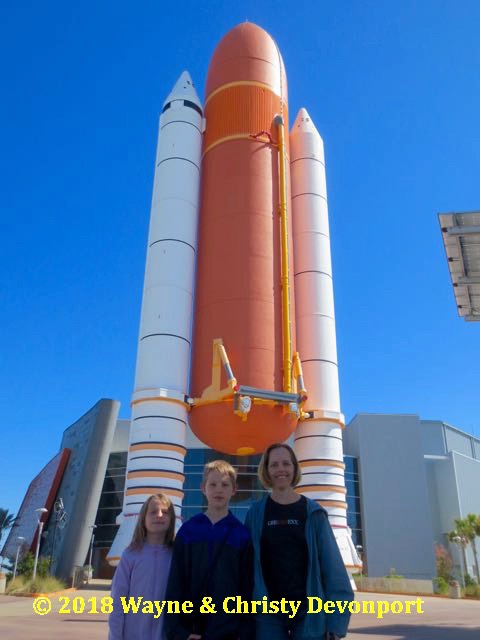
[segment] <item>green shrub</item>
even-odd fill
[[[23,576],[18,576],[9,582],[6,589],[6,594],[13,595],[21,593],[50,593],[62,590],[66,588],[65,584],[56,578],[50,576],[42,577],[37,575],[37,579],[26,578]]]
[[[56,578],[52,576],[41,577],[37,576],[37,577],[34,581],[30,581],[29,588],[31,593],[50,593],[62,590],[66,588],[65,584]]]
[[[434,579],[435,591],[440,594],[444,594],[448,593],[449,588],[449,584],[448,581],[443,577],[441,576]]]
[[[405,576],[395,574],[397,573],[395,568],[391,568],[388,574],[388,575],[385,576],[385,578],[390,579],[394,579],[396,580],[405,578],[403,577]]]
[[[466,587],[472,586],[476,586],[477,584],[477,582],[467,573],[465,574],[464,575],[464,583]]]
[[[12,579],[7,582],[6,591],[7,594],[11,594],[13,593],[20,592],[23,590],[24,582],[21,576],[17,576],[16,578],[12,580]]]
[[[434,548],[435,553],[436,569],[437,576],[440,578],[444,578],[448,583],[452,578],[451,574],[453,567],[453,561],[451,556],[448,550],[444,546],[440,544],[436,544]]]
[[[28,552],[18,563],[17,568],[17,574],[27,577],[31,577],[33,575],[34,561],[34,556],[32,552]],[[37,576],[43,577],[47,577],[49,575],[50,559],[51,558],[42,556],[38,558],[37,567]]]
[[[34,556],[32,552],[28,552],[18,561],[17,570],[17,576],[23,576],[28,577],[33,574],[34,560]]]
[[[474,583],[465,587],[464,594],[467,596],[476,598],[480,599],[480,585]]]

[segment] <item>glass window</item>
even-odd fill
[[[102,489],[102,492],[115,492],[124,490],[125,482],[125,474],[121,475],[113,475],[107,470]]]
[[[358,497],[356,496],[348,496],[347,494],[347,500],[348,510],[350,510],[354,512],[360,513],[360,501]]]
[[[223,454],[217,451],[208,449],[191,449],[186,453],[184,471],[185,477],[184,490],[185,494],[182,509],[182,519],[185,520],[205,510],[206,506],[206,499],[200,489],[203,478],[203,468],[207,462],[218,459],[224,459],[231,463],[237,471],[237,492],[231,499],[231,512],[243,522],[252,503],[260,499],[266,492],[258,480],[257,471],[261,456],[259,455],[240,457]],[[118,528],[115,521],[122,508],[126,474],[127,452],[117,452],[110,454],[96,519],[95,546],[110,546]],[[362,545],[362,532],[359,488],[358,463],[356,457],[344,456],[348,511],[347,520],[352,532],[353,543]],[[308,471],[304,475],[308,478]]]
[[[107,469],[110,470],[121,468],[125,469],[127,462],[127,452],[118,452],[116,453],[111,453],[108,460]]]
[[[352,540],[354,545],[357,546],[362,546],[363,548],[363,539],[362,530],[360,529],[352,529]]]
[[[357,460],[355,457],[349,456],[344,456],[345,470],[345,472],[353,473],[357,473]]]
[[[108,507],[113,508],[122,508],[123,502],[123,491],[119,492],[102,493],[99,504],[99,509]]]
[[[114,538],[118,529],[118,525],[99,525],[95,530],[94,546],[98,547],[109,546],[113,543]]]
[[[116,518],[121,512],[121,507],[117,507],[115,508],[99,508],[96,519],[95,523],[97,526],[102,525],[108,525],[115,524]]]

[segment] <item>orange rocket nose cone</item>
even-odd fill
[[[233,82],[254,81],[270,86],[277,95],[286,95],[287,91],[286,78],[283,62],[277,45],[271,36],[262,28],[252,23],[246,22],[236,26],[224,36],[217,47],[212,57],[208,72],[206,84],[206,99],[213,92],[223,85]]]

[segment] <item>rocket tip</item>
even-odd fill
[[[312,122],[307,110],[306,109],[302,107],[298,112],[293,127],[294,129],[303,127],[308,126],[308,124]]]
[[[172,90],[165,100],[164,105],[174,100],[188,100],[194,103],[201,109],[202,107],[200,100],[195,89],[193,81],[188,71],[184,70],[180,75],[175,84]]]
[[[181,74],[178,81],[176,82],[183,82],[184,85],[189,86],[193,86],[193,82],[191,77],[188,71],[184,70]]]
[[[292,127],[290,135],[293,135],[298,132],[302,132],[303,133],[307,132],[319,134],[307,110],[302,107],[299,111]]]

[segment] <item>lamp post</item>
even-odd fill
[[[20,551],[24,541],[25,541],[25,537],[19,536],[17,538],[18,544],[17,548],[15,561],[13,575],[13,579],[15,579],[16,575],[19,556]]]
[[[355,547],[359,558],[362,562],[363,564],[363,557],[362,559],[363,551],[363,546],[359,544],[358,543]]]
[[[90,544],[89,557],[89,566],[87,576],[87,584],[89,584],[90,577],[90,573],[91,571],[93,577],[92,557],[93,553],[93,547],[95,536],[94,532],[97,527],[95,524],[90,526],[92,532]]]
[[[460,547],[460,557],[461,577],[461,584],[464,589],[465,587],[465,572],[463,560],[463,541],[461,537],[457,535],[457,536],[453,537],[452,540],[454,542]]]
[[[44,507],[35,510],[38,514],[37,518],[38,526],[38,534],[36,548],[35,558],[32,579],[35,580],[37,571],[38,558],[39,554],[41,538],[42,533],[44,524],[41,518],[43,514],[49,511]]]

